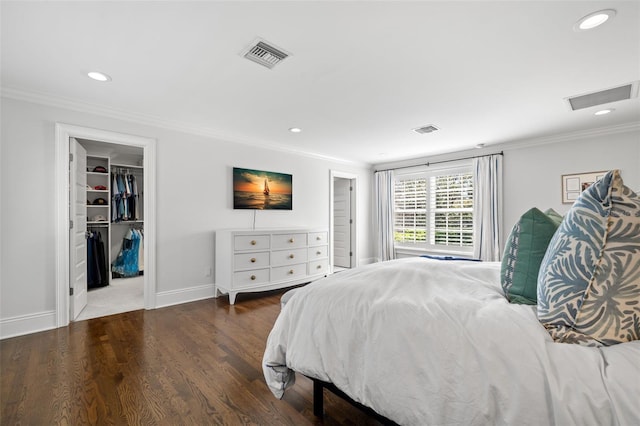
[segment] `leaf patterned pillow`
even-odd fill
[[[618,170],[613,170],[585,190],[576,201],[553,237],[542,261],[538,277],[538,318],[556,342],[573,343],[590,346],[606,346],[640,339],[640,197],[624,185]]]

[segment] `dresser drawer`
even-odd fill
[[[272,280],[274,281],[292,279],[307,276],[307,263],[299,263],[301,264],[296,264],[279,267],[272,269]]]
[[[297,249],[274,251],[271,254],[271,266],[291,265],[296,263],[305,262],[307,261],[307,248],[300,248],[302,249]]]
[[[313,232],[308,234],[308,245],[311,246],[327,244],[328,242],[327,232]]]
[[[258,252],[256,253],[253,252],[249,253],[240,253],[234,255],[234,270],[258,269],[268,267],[269,265],[269,258],[270,260],[269,252]]]
[[[269,282],[270,276],[269,269],[249,270],[248,271],[234,272],[233,277],[233,287],[234,289],[250,287],[257,285],[257,284]]]
[[[216,293],[228,294],[230,304],[234,304],[237,295],[241,293],[268,291],[306,283],[327,274],[330,268],[330,248],[328,244],[329,231],[325,229],[296,227],[292,228],[227,229],[215,230],[215,278],[214,282]]]
[[[321,260],[316,260],[309,262],[309,268],[308,275],[324,274],[328,273],[328,259],[323,259]]]
[[[326,245],[325,246],[321,246],[313,247],[308,248],[308,259],[311,260],[326,258],[327,256],[328,249]]]
[[[272,248],[275,249],[296,248],[301,247],[305,247],[307,244],[307,233],[292,233],[290,234],[272,234]]]
[[[270,242],[269,235],[236,235],[234,238],[234,251],[254,250],[258,250],[267,249],[270,247],[269,240]]]

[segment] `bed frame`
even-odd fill
[[[379,414],[372,409],[354,400],[338,388],[332,383],[322,381],[308,376],[304,376],[313,381],[313,411],[315,416],[321,418],[324,416],[324,402],[323,393],[324,389],[327,389],[337,396],[364,412],[376,419],[384,425],[393,426],[398,426],[396,423]]]

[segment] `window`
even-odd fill
[[[397,175],[395,179],[394,218],[394,239],[397,247],[412,248],[439,252],[458,253],[470,253],[473,249],[473,179],[470,167],[415,173],[408,175]]]

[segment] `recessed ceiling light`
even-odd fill
[[[289,131],[293,133],[299,133],[303,130],[301,128],[293,127],[288,129],[290,130]]]
[[[92,71],[87,74],[89,78],[90,78],[94,80],[102,82],[106,82],[111,81],[111,77],[103,73],[95,71]]]
[[[585,31],[599,26],[603,24],[608,20],[616,15],[616,11],[613,9],[606,9],[604,10],[598,11],[590,14],[578,20],[574,26],[574,31]]]
[[[614,109],[605,109],[603,110],[599,110],[593,114],[597,116],[604,115],[608,114],[614,111]]]

